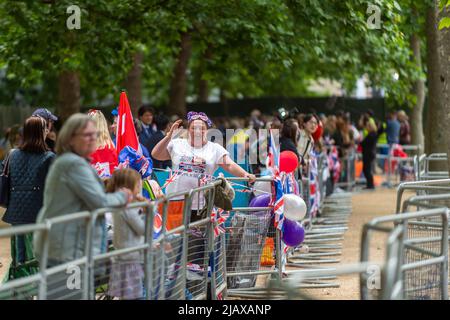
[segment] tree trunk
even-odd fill
[[[130,105],[133,116],[137,117],[137,110],[141,107],[142,103],[142,65],[144,57],[143,52],[136,52],[133,56],[133,65],[131,69],[128,74],[124,84],[126,90]]]
[[[222,106],[224,112],[224,116],[227,117],[229,117],[229,109],[228,100],[226,95],[226,91],[224,89],[220,89],[220,102]]]
[[[442,120],[439,115],[443,113],[441,82],[442,71],[440,68],[439,39],[438,27],[438,11],[437,0],[434,0],[434,6],[427,9],[426,22],[427,59],[427,72],[428,94],[427,105],[428,103],[426,140],[425,144],[426,148],[425,150],[427,154],[438,152],[446,152],[445,138],[440,127],[442,124]],[[434,165],[439,164],[436,162],[431,163]],[[435,168],[434,170],[443,170]]]
[[[190,33],[186,32],[181,35],[180,50],[178,54],[177,61],[174,70],[173,75],[170,86],[170,96],[168,108],[169,115],[176,114],[182,117],[186,114],[186,104],[187,82],[187,70],[189,61],[191,54],[192,45]]]
[[[438,122],[434,124],[444,137],[443,141],[448,156],[450,149],[450,125],[449,127],[450,119],[450,30],[448,27],[438,31],[439,37],[439,51],[440,55],[439,64],[441,72],[441,88],[442,99],[441,101],[442,105],[442,109],[438,114]],[[448,157],[449,161],[450,162],[450,157]],[[431,138],[434,139],[433,135]]]
[[[57,109],[58,115],[63,122],[71,115],[75,113],[80,112],[80,83],[79,74],[75,71],[64,71],[59,74],[58,85],[58,100]]]
[[[198,102],[202,102],[207,103],[208,101],[209,93],[208,84],[207,80],[199,78],[199,85]],[[201,75],[200,76],[201,78]]]
[[[206,68],[206,65],[211,58],[212,56],[212,46],[210,45],[209,44],[206,50],[203,55],[203,58],[201,62],[201,67],[199,68],[198,79],[198,97],[197,101],[199,102],[203,102],[207,103],[208,101],[209,94],[208,81],[202,78]]]
[[[414,93],[416,97],[416,102],[411,113],[411,140],[412,144],[420,145],[423,151],[424,144],[423,123],[423,111],[425,96],[425,86],[424,79],[420,78],[415,81],[413,87]],[[421,44],[419,36],[417,34],[413,34],[410,43],[414,58],[416,66],[422,71],[421,52]]]

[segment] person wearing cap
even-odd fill
[[[33,112],[32,116],[38,116],[46,120],[48,132],[49,133],[46,137],[45,141],[49,149],[53,152],[55,152],[56,136],[55,132],[54,131],[54,125],[53,127],[54,122],[58,121],[58,117],[51,113],[48,109],[44,108],[38,108]]]

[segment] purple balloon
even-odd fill
[[[301,224],[299,222],[286,219],[284,219],[283,226],[283,234],[282,239],[286,245],[291,247],[295,247],[301,244],[304,240],[305,235],[305,231]]]
[[[271,197],[271,195],[269,194],[263,194],[257,196],[250,201],[249,207],[268,207],[270,203]]]

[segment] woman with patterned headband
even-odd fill
[[[152,157],[161,161],[168,160],[172,160],[172,169],[176,172],[182,173],[179,177],[167,186],[167,193],[171,193],[184,191],[199,187],[200,183],[199,177],[203,176],[212,176],[219,166],[231,174],[235,176],[248,178],[250,183],[255,181],[255,176],[247,172],[243,169],[230,158],[228,151],[218,144],[207,140],[207,130],[212,126],[212,122],[204,112],[189,112],[187,116],[188,124],[188,139],[182,139],[178,138],[172,139],[175,130],[179,129],[182,120],[179,120],[174,123],[165,138],[156,145],[152,152]],[[199,197],[195,196],[193,200],[191,221],[198,219],[196,212],[205,206],[205,200],[201,193]],[[182,196],[179,203],[173,203],[171,213],[179,211],[182,206]],[[176,219],[170,219],[169,224],[175,223],[167,226],[170,229],[182,223]]]

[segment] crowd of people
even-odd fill
[[[131,202],[146,200],[142,195],[142,182],[146,175],[120,164],[121,150],[116,150],[117,108],[107,118],[100,109],[91,109],[85,114],[75,114],[65,121],[58,133],[54,127],[59,118],[44,108],[39,108],[21,125],[15,125],[8,129],[0,142],[1,156],[3,160],[0,172],[8,170],[10,195],[3,221],[13,226],[41,222],[45,219],[82,211],[89,211],[106,207],[122,207]],[[361,115],[358,121],[352,122],[348,113],[341,112],[331,115],[303,114],[295,110],[266,115],[255,109],[248,118],[223,118],[209,119],[206,114],[199,112],[189,112],[185,120],[155,112],[150,106],[141,106],[133,125],[139,140],[139,153],[152,164],[153,169],[189,172],[211,178],[219,167],[234,176],[246,178],[251,184],[264,169],[265,163],[251,164],[247,166],[239,165],[224,146],[208,140],[207,131],[213,126],[223,132],[227,129],[278,129],[280,133],[279,146],[281,151],[292,151],[297,157],[300,180],[306,174],[310,158],[314,152],[330,152],[334,149],[341,160],[359,146],[362,150],[367,189],[374,189],[372,172],[376,155],[376,143],[410,143],[410,129],[405,112],[390,113],[386,123],[377,122],[370,111]],[[54,266],[83,256],[86,236],[79,224],[61,224],[53,227],[48,255],[48,267]],[[141,286],[135,275],[143,275],[143,270],[138,257],[131,255],[125,262],[114,267],[110,286],[112,295],[129,299],[142,298]],[[119,217],[114,216],[114,248],[124,248],[133,243],[139,243],[145,229],[139,211],[134,209]],[[36,258],[33,248],[33,234],[12,237],[12,269]],[[191,175],[183,175],[167,187],[166,191],[170,194],[199,187],[199,179]],[[169,203],[170,228],[182,224],[183,201],[181,197]],[[94,241],[96,253],[105,252],[104,221],[99,218]],[[202,218],[199,214],[205,203],[202,196],[192,203],[191,222]],[[67,278],[66,274],[55,275],[52,284],[56,288]],[[187,130],[186,137],[175,137],[174,133],[183,125]],[[117,283],[119,279],[130,284],[125,293]],[[41,246],[42,237],[34,236],[34,246]],[[18,277],[11,268],[10,279]],[[250,152],[256,152],[251,145],[246,145]],[[24,273],[33,273],[32,268]]]
[[[340,160],[347,157],[353,152],[358,152],[362,154],[364,176],[369,190],[374,188],[373,176],[377,152],[386,155],[394,144],[407,145],[411,143],[410,125],[406,114],[403,110],[389,112],[386,121],[375,119],[373,111],[369,110],[361,115],[358,119],[351,119],[350,113],[340,111],[329,115],[312,113],[304,114],[295,109],[291,111],[282,110],[273,115],[266,115],[255,109],[248,118],[234,118],[228,119],[224,118],[216,119],[217,127],[224,132],[225,128],[242,129],[280,129],[280,151],[288,150],[292,151],[297,155],[299,162],[299,169],[305,170],[312,151],[320,152],[324,151],[329,152],[335,146]],[[253,172],[259,173],[264,166],[263,162],[253,167]],[[346,171],[342,171],[338,180],[345,180]],[[384,161],[378,165],[384,170]],[[377,144],[383,145],[377,151]]]
[[[101,110],[91,110],[86,114],[75,114],[68,118],[57,135],[56,141],[47,142],[52,122],[59,119],[46,109],[40,109],[27,119],[7,151],[1,169],[9,178],[8,189],[9,197],[3,221],[12,225],[39,223],[48,218],[107,207],[122,207],[131,202],[146,200],[142,196],[142,180],[151,169],[150,153],[162,164],[171,162],[174,170],[188,167],[195,172],[211,176],[219,166],[233,175],[247,178],[251,183],[256,177],[244,170],[231,159],[223,147],[207,140],[207,130],[212,124],[205,114],[188,113],[187,124],[188,132],[187,139],[172,139],[172,133],[181,125],[181,120],[175,121],[165,135],[169,121],[162,115],[158,115],[154,126],[148,107],[142,107],[139,111],[139,121],[134,122],[143,155],[138,162],[148,161],[145,172],[140,171],[136,180],[137,170],[125,168],[118,162],[122,152],[116,149],[110,130],[114,131],[116,120],[109,127]],[[51,267],[82,257],[85,248],[86,230],[78,223],[55,225],[52,229],[47,265]],[[17,266],[37,258],[32,247],[40,247],[42,239],[39,234],[12,237],[12,265],[9,276],[12,280],[17,277]],[[136,212],[127,212],[128,219],[114,219],[114,248],[127,247],[130,240],[142,235],[142,228],[136,225]],[[143,297],[135,293],[130,295],[129,288],[136,288],[136,275],[141,271],[135,268],[141,264],[131,261],[127,261],[119,266],[121,280],[131,283],[119,294],[111,282],[112,293],[120,297],[133,298]],[[105,252],[107,248],[104,236],[104,221],[99,218],[94,235],[94,253]],[[175,193],[197,187],[197,180],[189,176],[180,176],[168,191]],[[58,289],[66,281],[67,273],[55,274],[49,283],[49,289]],[[201,202],[192,204],[192,220],[199,219],[198,212],[203,208]],[[175,202],[170,214],[180,216],[184,208]],[[34,273],[32,268],[21,268],[21,275]],[[59,289],[58,296],[70,295],[77,298],[73,291],[63,293]]]

